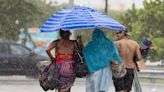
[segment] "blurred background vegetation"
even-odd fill
[[[131,38],[137,41],[140,41],[142,37],[146,37],[150,39],[153,43],[153,49],[151,54],[150,59],[157,60],[164,59],[164,25],[163,27],[164,21],[164,1],[162,0],[149,0],[149,2],[146,0],[144,2],[144,8],[142,9],[136,9],[134,4],[132,7],[132,9],[125,12],[121,15],[119,21],[123,24],[128,28],[131,33]]]
[[[144,8],[140,9],[137,9],[134,4],[133,6],[132,4],[132,8],[126,11],[118,11],[108,10],[108,15],[117,20],[121,23],[127,27],[131,35],[130,38],[140,42],[143,37],[146,37],[150,39],[153,43],[153,49],[151,53],[149,58],[153,61],[155,61],[160,60],[164,58],[164,25],[163,27],[164,21],[164,1],[162,0],[145,0],[144,3]],[[70,5],[66,3],[59,6],[51,6],[51,3],[47,4],[45,4],[44,0],[0,0],[0,39],[3,40],[9,40],[16,41],[18,40],[18,36],[21,28],[25,28],[25,29],[33,27],[39,27],[55,12],[61,9],[69,6]],[[85,44],[90,40],[92,31],[79,31],[83,38],[83,40]],[[105,30],[106,36],[113,40],[115,39],[115,33],[107,30],[106,28]]]

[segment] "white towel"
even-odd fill
[[[134,81],[133,82],[134,92],[142,92],[142,89],[139,81],[138,74],[137,70],[135,68],[134,70]]]
[[[103,91],[108,92],[110,86],[112,82],[112,74],[110,66],[108,64],[108,66],[95,72],[91,74],[87,75],[86,80],[86,92],[98,92]]]

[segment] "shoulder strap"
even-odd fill
[[[73,40],[73,43],[76,50],[79,50],[80,48],[78,43],[77,40]]]
[[[58,46],[58,45],[60,41],[58,38],[56,41],[55,39],[55,47],[56,45],[54,52],[55,50],[55,54],[56,53]]]
[[[74,45],[75,49],[76,50],[80,50],[80,48],[78,44],[77,40],[73,40]],[[76,52],[80,59],[80,62],[83,63],[84,63],[83,58],[81,54],[82,53]]]
[[[60,40],[58,39],[56,40],[55,41],[55,45],[57,46]]]

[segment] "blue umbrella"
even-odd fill
[[[97,27],[104,27],[113,30],[124,30],[125,28],[124,26],[119,23],[115,20],[111,18],[104,14],[90,8],[86,7],[79,6],[75,6],[73,7],[64,9],[53,14],[42,26],[40,30],[42,31],[40,32],[47,32],[58,31],[59,29],[68,30],[72,30],[89,29],[93,29]]]

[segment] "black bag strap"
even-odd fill
[[[79,44],[78,44],[77,40],[75,40],[73,41],[74,45],[74,46],[76,50],[80,50]],[[78,52],[76,52],[80,59],[81,63],[84,63],[82,55]]]
[[[58,38],[56,41],[55,39],[55,44],[57,47],[60,41]]]
[[[80,47],[77,41],[78,40],[73,40],[74,46],[76,50],[80,50]]]

